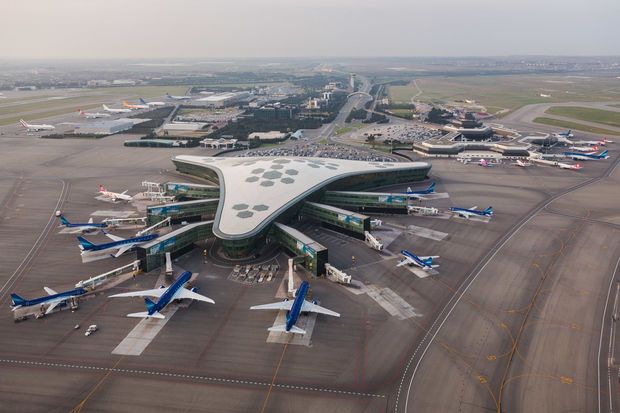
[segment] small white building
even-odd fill
[[[222,138],[216,139],[210,138],[206,138],[199,143],[202,148],[213,149],[234,149],[237,145],[237,139],[228,139]]]
[[[248,136],[248,140],[258,139],[262,142],[266,142],[283,140],[287,134],[279,131],[270,131],[268,132],[256,132],[252,133]]]

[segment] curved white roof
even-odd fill
[[[220,200],[213,228],[214,233],[219,237],[225,239],[242,239],[256,234],[290,206],[323,186],[340,178],[357,174],[426,168],[430,166],[427,162],[375,162],[321,158],[297,157],[207,157],[184,155],[173,157],[173,161],[187,163],[211,169],[217,172],[220,182]]]

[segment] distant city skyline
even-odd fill
[[[616,23],[620,12],[620,3],[616,0],[594,0],[587,2],[516,0],[495,1],[491,0],[429,0],[425,1],[389,0],[382,2],[363,0],[317,0],[302,3],[285,0],[209,0],[184,0],[177,2],[158,0],[54,0],[4,3],[0,35],[4,40],[0,45],[0,58],[147,59],[217,57],[223,58],[290,57],[371,57],[551,55],[595,56],[620,55],[620,26]]]

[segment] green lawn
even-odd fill
[[[339,135],[347,133],[352,131],[355,129],[352,127],[348,126],[346,127],[342,127],[335,130],[334,135],[338,136]]]
[[[611,131],[606,129],[594,127],[573,122],[564,121],[551,118],[542,117],[538,117],[534,119],[534,123],[539,123],[547,125],[559,127],[565,129],[571,129],[603,135],[611,135],[620,136],[620,132]]]
[[[415,80],[423,93],[415,99],[432,103],[444,103],[456,100],[474,100],[479,104],[485,106],[490,112],[495,113],[503,109],[511,111],[528,104],[580,101],[617,101],[620,90],[620,85],[617,79],[598,77],[579,78],[574,77],[539,75],[490,75],[486,76],[420,77]],[[389,97],[395,103],[410,103],[412,97],[418,93],[418,89],[411,83],[404,86],[391,86],[387,87]],[[542,98],[540,94],[550,95],[550,98]]]
[[[115,106],[120,105],[122,99],[134,100],[140,97],[149,98],[162,96],[166,93],[175,94],[183,94],[190,86],[137,86],[135,87],[101,88],[97,89],[84,89],[64,99],[57,99],[40,102],[29,102],[32,100],[39,99],[50,95],[46,90],[44,95],[34,95],[21,99],[13,100],[10,105],[0,108],[0,125],[12,124],[22,118],[28,121],[32,121],[73,112],[79,109],[89,109],[96,108],[101,109],[101,105],[105,103]],[[63,95],[64,91],[58,90],[56,94]],[[7,103],[0,99],[0,104]]]
[[[388,109],[389,112],[395,116],[406,119],[412,119],[413,117],[413,111],[409,109]]]
[[[559,116],[568,117],[580,120],[599,123],[616,127],[620,127],[620,112],[610,111],[592,108],[568,106],[554,106],[546,110],[545,113]]]

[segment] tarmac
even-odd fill
[[[229,280],[232,268],[202,256],[200,247],[177,260],[176,265],[199,274],[194,283],[200,293],[215,299],[215,306],[198,302],[175,311],[138,355],[115,354],[115,349],[143,322],[125,315],[143,308],[139,300],[110,299],[106,296],[131,289],[150,289],[158,282],[159,271],[143,274],[81,302],[78,312],[62,311],[38,320],[14,323],[8,307],[10,291],[32,298],[43,294],[43,285],[62,292],[78,281],[132,262],[134,254],[82,264],[74,235],[58,234],[54,212],[61,209],[70,220],[83,221],[96,211],[129,211],[131,205],[103,203],[95,199],[99,183],[115,191],[141,192],[140,181],[190,180],[175,173],[169,157],[179,154],[211,154],[203,149],[126,148],[121,145],[127,136],[119,135],[97,140],[0,137],[0,253],[3,266],[0,277],[0,343],[0,406],[18,406],[25,412],[78,410],[120,412],[138,411],[279,412],[301,411],[344,412],[467,411],[496,410],[500,400],[503,411],[595,411],[601,394],[609,398],[607,377],[618,373],[614,363],[608,370],[608,351],[598,351],[612,334],[608,322],[614,294],[606,302],[620,248],[618,241],[620,213],[617,207],[619,170],[607,170],[617,158],[589,163],[578,173],[557,168],[500,166],[485,169],[448,160],[433,160],[432,178],[447,197],[421,203],[444,210],[451,206],[492,205],[496,213],[489,222],[400,215],[378,216],[386,227],[373,233],[391,240],[382,253],[371,249],[363,242],[303,221],[304,233],[329,248],[329,262],[354,278],[352,287],[302,275],[311,285],[313,298],[342,315],[338,318],[317,315],[309,346],[268,342],[269,328],[278,314],[268,311],[250,311],[249,306],[276,301],[280,281],[250,285]],[[401,248],[423,255],[439,255],[437,272],[423,278],[396,264]],[[87,338],[75,325],[98,324],[99,330]],[[582,186],[546,204],[550,198],[576,185]],[[276,257],[283,270],[288,258],[283,252]],[[129,236],[134,232],[117,230],[119,236]],[[93,241],[106,239],[103,234],[95,234]],[[609,171],[611,176],[594,181]]]

